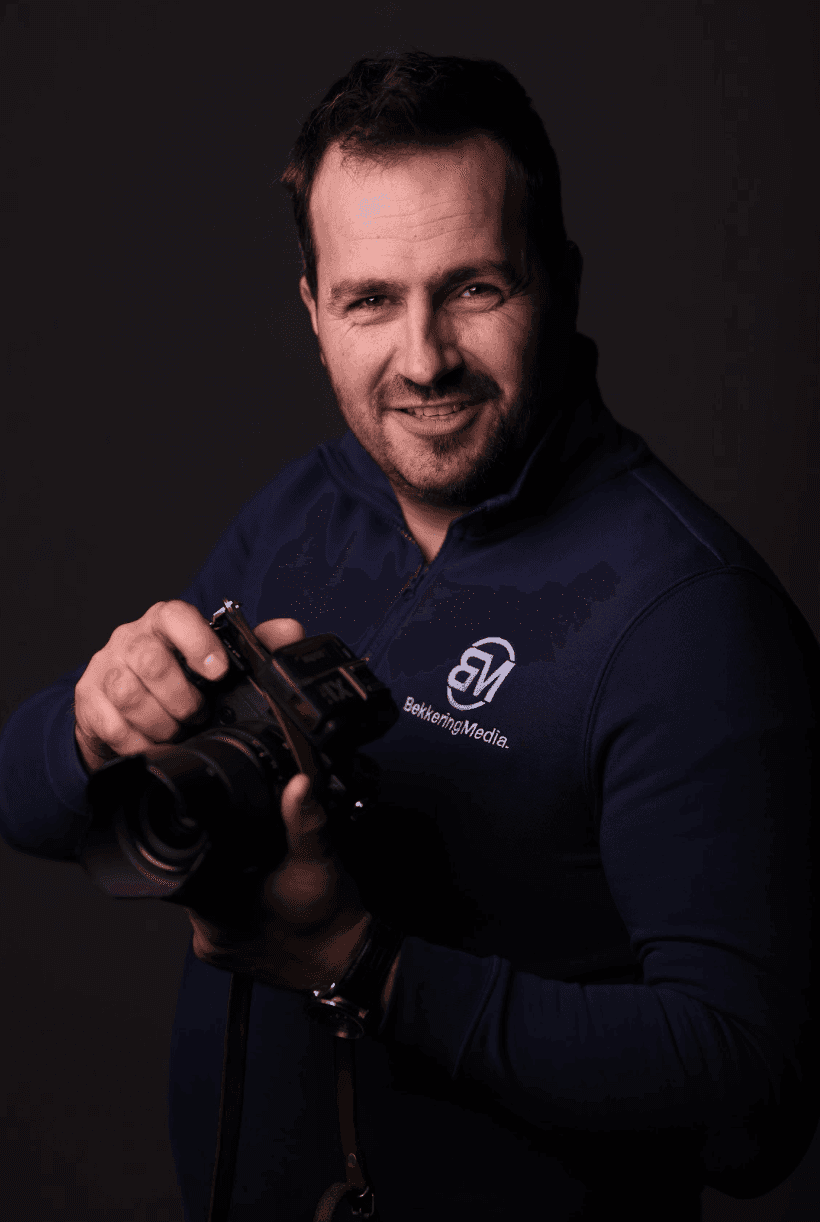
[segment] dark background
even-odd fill
[[[0,35],[0,164],[4,540],[2,616],[3,714],[103,645],[115,626],[182,590],[236,510],[284,464],[341,428],[297,291],[299,260],[286,197],[276,182],[302,121],[331,83],[361,56],[416,44],[429,52],[498,58],[519,76],[546,122],[562,168],[567,226],[586,258],[579,327],[598,342],[602,393],[618,420],[642,433],[661,458],[758,548],[820,634],[817,247],[817,20],[815,3],[575,0],[571,3],[311,3],[284,12],[262,3],[50,3],[6,4]],[[178,1222],[182,1216],[166,1132],[165,1086],[169,1037],[188,928],[184,914],[158,902],[115,903],[93,890],[78,867],[27,858],[0,845],[0,916],[3,995],[0,1010],[0,1213],[19,1222]],[[820,1215],[818,1139],[794,1175],[766,1198],[742,1203],[707,1190],[704,1219],[804,1222]]]

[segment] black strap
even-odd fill
[[[345,1166],[346,1182],[333,1183],[326,1191],[318,1203],[313,1222],[332,1222],[337,1205],[346,1195],[350,1195],[351,1212],[353,1216],[378,1222],[373,1191],[367,1179],[355,1126],[355,1078],[354,1041],[338,1036],[335,1040],[335,1058],[340,1135]]]
[[[232,973],[226,1018],[220,1107],[215,1162],[208,1222],[227,1222],[229,1213],[234,1179],[243,1101],[246,1053],[253,981],[253,977]]]
[[[253,977],[232,973],[229,992],[224,1043],[223,1067],[217,1141],[208,1222],[228,1222],[235,1172],[242,1112],[248,1033],[253,983]],[[334,1052],[341,1145],[345,1164],[346,1181],[332,1184],[321,1197],[313,1222],[331,1222],[338,1203],[349,1193],[352,1216],[378,1222],[372,1189],[367,1180],[355,1125],[355,1070],[353,1041],[338,1036],[334,1040]]]

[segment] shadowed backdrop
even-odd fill
[[[545,121],[561,166],[566,227],[585,257],[579,328],[598,343],[601,393],[618,420],[642,434],[661,459],[759,549],[820,635],[820,439],[818,435],[818,16],[813,3],[576,0],[571,4],[364,3],[348,7],[323,0],[285,12],[264,3],[52,3],[5,4],[0,36],[0,277],[4,559],[2,715],[102,646],[116,625],[181,592],[240,506],[290,460],[342,428],[297,290],[300,262],[287,199],[277,181],[302,122],[330,84],[359,57],[407,47],[500,60],[518,76]],[[184,913],[158,902],[117,903],[94,891],[78,867],[27,858],[0,845],[3,999],[0,1023],[0,1212],[21,1222],[181,1222],[182,1211],[167,1139],[165,1088],[171,1022],[189,926]],[[804,1222],[820,1213],[818,1139],[794,1175],[766,1198],[742,1203],[706,1190],[706,1222]]]

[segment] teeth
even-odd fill
[[[439,417],[453,414],[462,409],[464,405],[460,404],[455,405],[435,406],[430,406],[421,408],[407,409],[408,413],[414,416],[426,418],[429,417]]]

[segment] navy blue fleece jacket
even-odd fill
[[[360,1137],[384,1221],[606,1218],[626,1206],[632,1218],[696,1219],[704,1182],[743,1197],[765,1192],[786,1176],[805,1151],[817,1119],[811,979],[811,818],[817,802],[819,648],[779,582],[748,544],[676,479],[636,435],[617,425],[591,386],[555,419],[512,488],[453,522],[438,557],[426,567],[386,479],[350,434],[290,465],[242,511],[183,597],[209,617],[227,596],[239,600],[251,624],[280,615],[300,619],[308,633],[336,631],[390,687],[402,712],[397,726],[367,751],[383,768],[382,804],[362,846],[359,879],[367,905],[407,929],[393,1000],[378,1037],[356,1046]],[[233,1218],[309,1222],[321,1192],[343,1173],[334,1105],[330,1036],[304,1018],[300,995],[255,984]],[[76,672],[26,703],[10,720],[1,743],[2,832],[9,845],[47,858],[76,858],[87,822],[83,772],[73,742],[72,691]],[[204,1220],[214,1152],[228,976],[188,954],[177,1011],[171,1072],[171,1133],[189,1222]]]

